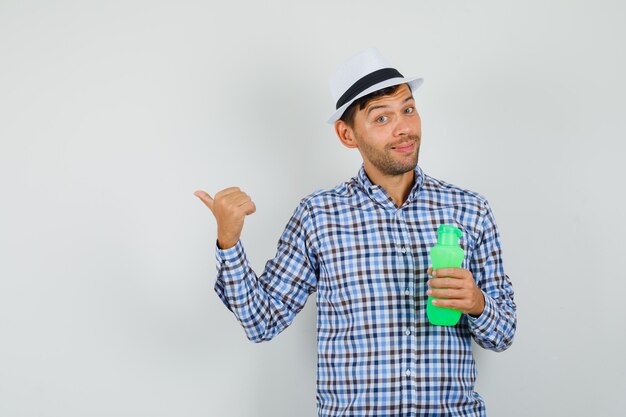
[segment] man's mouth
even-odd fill
[[[392,149],[398,152],[405,153],[412,152],[415,147],[415,143],[416,142],[412,141],[393,147],[392,148]]]

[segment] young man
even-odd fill
[[[484,197],[426,175],[417,164],[421,137],[421,124],[412,95],[423,79],[404,77],[387,63],[376,49],[368,49],[348,60],[337,71],[330,83],[337,105],[330,121],[343,145],[358,149],[364,161],[357,175],[331,189],[315,191],[300,201],[280,238],[275,257],[267,262],[263,273],[258,277],[249,265],[240,237],[245,217],[257,210],[251,198],[236,186],[219,191],[213,198],[203,191],[194,193],[209,207],[217,221],[216,264],[217,270],[216,293],[242,324],[248,338],[256,342],[270,340],[290,324],[311,293],[317,291],[318,323],[317,407],[319,416],[485,416],[485,403],[474,390],[476,371],[471,349],[471,338],[484,348],[500,352],[511,345],[517,324],[512,285],[502,266],[500,239],[492,212]],[[465,254],[462,267],[431,271],[428,252],[437,241],[437,230],[440,224],[452,224],[462,231],[460,242]],[[434,326],[427,320],[426,301],[429,295],[438,298],[437,306],[461,310],[464,314],[456,326]]]

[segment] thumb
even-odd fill
[[[194,195],[198,197],[212,212],[213,210],[213,204],[214,200],[213,199],[209,194],[204,191],[200,190],[194,192]]]

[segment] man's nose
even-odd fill
[[[406,118],[401,115],[397,120],[396,124],[394,128],[394,133],[396,136],[403,135],[409,135],[411,130],[411,126],[409,122]]]

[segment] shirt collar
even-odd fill
[[[364,164],[362,163],[357,176],[357,181],[365,192],[372,199],[384,205],[388,205],[390,204],[395,208],[397,208],[385,190],[380,185],[374,184],[371,182],[365,171]],[[405,205],[415,200],[424,180],[424,174],[419,165],[416,165],[414,170],[415,172],[415,180],[410,192],[405,203]]]

